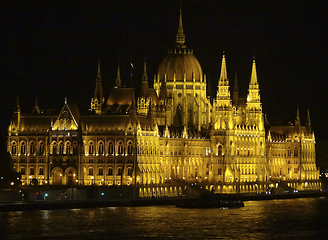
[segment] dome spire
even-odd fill
[[[116,88],[120,88],[121,86],[120,71],[120,62],[118,62],[117,76],[116,83]]]
[[[178,47],[185,48],[185,44],[184,46],[185,40],[185,35],[183,30],[182,19],[182,14],[181,5],[180,7],[179,24],[178,31],[176,35],[176,40]]]

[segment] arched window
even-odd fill
[[[34,167],[30,167],[29,171],[30,169],[29,175],[34,175],[35,174],[35,170]]]
[[[290,147],[288,147],[287,154],[288,157],[291,157],[291,151]]]
[[[133,150],[131,149],[133,149],[132,142],[129,142],[128,145],[128,150],[127,154],[133,154]]]
[[[128,168],[128,176],[131,177],[132,177],[133,168],[132,170],[132,168]]]
[[[103,154],[104,152],[104,146],[103,142],[99,142],[98,145],[98,154]]]
[[[17,154],[17,146],[16,142],[12,142],[12,145],[11,154]]]
[[[108,153],[109,154],[113,155],[114,153],[114,146],[113,142],[109,142],[109,146]]]
[[[298,157],[298,151],[297,147],[295,147],[294,152],[294,157]]]
[[[112,176],[113,174],[113,169],[112,168],[108,168],[108,174],[106,175]]]
[[[26,174],[25,167],[23,165],[20,169],[20,171],[21,175],[25,175]]]
[[[124,154],[124,147],[122,142],[119,142],[118,145],[118,154]]]
[[[40,167],[39,170],[39,175],[44,175],[44,171],[43,167]]]
[[[71,146],[70,142],[66,142],[66,154],[71,154]]]
[[[93,168],[89,168],[88,175],[93,175]]]
[[[30,142],[30,153],[32,156],[35,152],[35,143],[34,142]]]
[[[95,143],[91,142],[89,144],[89,155],[94,154],[94,144]]]
[[[103,168],[98,168],[98,175],[103,175]]]
[[[52,144],[52,154],[57,154],[57,144],[58,143],[54,142]]]
[[[44,154],[44,143],[41,141],[39,144],[39,154],[42,155]]]
[[[117,175],[120,176],[123,174],[123,170],[120,166],[117,170]]]
[[[26,146],[25,142],[21,142],[21,149],[20,153],[23,155],[26,154]]]
[[[64,146],[63,142],[60,142],[59,145],[59,153],[60,155],[64,154]]]
[[[218,156],[221,156],[222,154],[222,145],[219,145],[218,148]]]
[[[77,148],[78,150],[77,146],[77,142],[73,142],[73,154],[77,154],[78,153]]]

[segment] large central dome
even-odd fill
[[[185,36],[183,31],[182,22],[182,15],[180,10],[180,15],[178,32],[176,36],[176,40],[177,46],[176,48],[168,51],[168,55],[164,58],[159,66],[158,73],[158,78],[161,83],[165,81],[170,82],[174,81],[201,82],[203,81],[203,73],[200,65],[197,59],[193,54],[193,50],[186,49],[185,43]]]

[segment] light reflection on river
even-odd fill
[[[327,212],[328,208],[328,199],[322,198],[314,199],[300,199],[245,202],[245,207],[238,209],[182,209],[171,206],[133,207],[65,210],[51,210],[24,212],[16,212],[0,213],[0,239],[7,239],[137,239],[153,238],[160,239],[327,239],[328,230],[327,226],[328,220]]]

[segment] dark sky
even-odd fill
[[[91,3],[73,1],[38,4],[11,2],[0,7],[1,11],[0,20],[0,70],[1,76],[0,134],[4,136],[15,105],[16,95],[19,95],[22,112],[32,112],[36,94],[39,99],[39,104],[42,109],[61,109],[65,98],[79,101],[81,111],[86,111],[90,106],[90,99],[93,95],[98,59],[100,57],[104,91],[107,96],[116,79],[117,61],[121,62],[122,79],[126,85],[130,84],[130,61],[134,63],[133,84],[138,85],[141,81],[144,57],[147,57],[148,75],[151,82],[161,60],[165,55],[168,49],[174,46],[180,6],[180,1],[103,1],[106,3]],[[234,74],[238,74],[240,94],[246,95],[251,72],[252,59],[255,54],[263,108],[270,123],[295,119],[296,109],[300,108],[301,122],[305,125],[306,111],[310,109],[313,128],[318,139],[324,138],[328,132],[326,121],[328,117],[326,102],[328,67],[328,48],[327,44],[328,28],[327,4],[323,1],[189,1],[182,1],[183,22],[187,48],[192,48],[212,86],[212,95],[216,94],[216,87],[219,76],[223,49],[225,49],[228,72],[231,85],[234,81]]]

